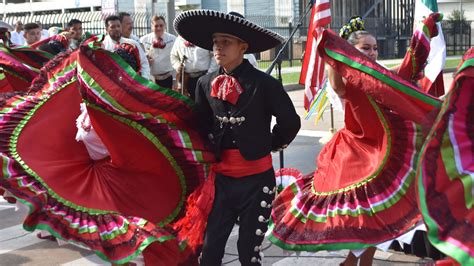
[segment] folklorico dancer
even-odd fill
[[[238,16],[210,10],[192,10],[180,14],[174,21],[175,30],[186,40],[213,53],[219,69],[200,78],[197,83],[195,100],[198,118],[204,135],[208,136],[212,143],[217,162],[212,166],[210,176],[195,198],[191,196],[189,202],[195,201],[195,205],[187,209],[187,223],[182,223],[179,231],[192,247],[196,248],[202,243],[202,233],[205,229],[200,265],[221,265],[227,240],[237,219],[240,221],[238,248],[240,264],[245,265],[261,265],[260,246],[265,234],[275,192],[275,177],[270,152],[286,148],[295,137],[300,127],[300,119],[288,95],[284,90],[282,84],[270,76],[254,68],[244,57],[244,53],[255,53],[270,49],[283,42],[283,37]],[[272,130],[270,127],[272,115],[276,117],[276,123]]]
[[[103,259],[116,264],[126,263],[143,252],[146,265],[175,266],[187,259],[191,250],[184,242],[178,243],[173,225],[182,219],[186,205],[185,199],[202,183],[207,175],[208,164],[215,159],[197,129],[197,118],[193,111],[193,103],[190,99],[170,90],[162,88],[138,75],[121,57],[104,49],[93,39],[76,50],[59,54],[41,69],[40,79],[35,79],[28,95],[3,102],[0,117],[0,153],[3,164],[0,176],[0,186],[30,208],[23,225],[26,230],[46,230],[59,239],[76,243],[93,251]],[[79,117],[81,102],[88,115]],[[78,128],[83,131],[77,135]]]
[[[166,22],[164,16],[152,16],[152,30],[154,31],[140,38],[140,43],[144,46],[151,68],[151,74],[157,84],[165,88],[171,89],[173,84],[173,68],[171,64],[170,55],[176,36],[169,33],[165,32],[166,26]]]
[[[454,259],[462,265],[474,265],[474,156],[474,48],[470,48],[465,54],[459,65],[449,92],[444,99],[444,103],[434,123],[431,129],[420,153],[417,175],[420,209],[428,230],[428,238],[433,245],[442,252]],[[454,265],[456,264],[447,262],[439,265]]]
[[[345,35],[349,42],[329,31],[324,31],[318,45],[318,51],[330,66],[328,77],[332,86],[345,105],[345,127],[336,133],[320,152],[317,158],[317,168],[315,172],[298,179],[279,194],[274,203],[272,214],[272,229],[270,240],[277,245],[288,250],[304,250],[311,251],[349,249],[353,250],[369,248],[392,240],[414,229],[421,219],[416,200],[415,181],[416,158],[423,140],[423,135],[419,125],[427,121],[429,112],[435,112],[440,105],[440,101],[429,95],[420,92],[416,86],[376,63],[377,53],[377,46],[375,38],[367,32],[362,30],[363,23],[360,17],[352,19],[350,23],[356,30]],[[370,265],[374,251],[372,247],[361,260],[362,265]],[[351,265],[358,262],[351,254],[344,263]],[[425,31],[434,35],[434,26]]]

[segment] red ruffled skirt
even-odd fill
[[[1,110],[0,133],[0,148],[3,164],[0,186],[12,193],[18,200],[30,207],[30,212],[24,223],[24,228],[31,231],[37,229],[47,230],[58,238],[84,246],[96,252],[101,258],[114,263],[124,263],[132,259],[154,242],[152,249],[162,265],[176,265],[187,256],[187,247],[177,239],[172,224],[181,219],[184,213],[186,199],[206,178],[208,164],[214,159],[196,129],[191,100],[169,90],[163,89],[140,77],[118,56],[91,45],[71,54],[60,55],[46,67],[44,77],[36,81],[35,88],[41,88],[35,96],[11,98]],[[83,143],[75,141],[76,119],[80,113],[79,105],[85,101],[92,125],[111,155],[98,161],[91,160]]]

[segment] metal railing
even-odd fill
[[[399,21],[393,19],[368,17],[365,24],[367,31],[371,32],[377,39],[379,43],[379,57],[384,59],[393,58],[399,58],[403,57],[409,44],[412,32],[406,29],[398,29]],[[22,15],[10,14],[5,17],[5,22],[13,24],[20,19],[23,23],[40,21],[46,29],[53,26],[64,28],[70,19],[78,19],[82,21],[84,30],[94,34],[101,34],[105,32],[104,15],[99,11],[82,12],[32,15],[23,13]],[[455,23],[448,21],[443,21],[442,25],[447,47],[447,51],[449,55],[462,53],[471,47],[471,25],[472,21],[467,21],[463,24]],[[299,29],[282,55],[282,61],[283,65],[291,66],[298,63],[302,57],[306,43],[307,33],[307,26],[304,26]],[[289,36],[295,26],[291,23],[281,24],[288,19],[272,16],[254,16],[248,15],[247,19],[272,30],[285,37]],[[134,21],[134,34],[141,36],[151,32],[151,20],[152,14],[149,12],[130,13]],[[264,69],[269,65],[278,51],[278,47],[271,50],[256,54],[260,67]],[[341,26],[344,19],[340,17],[333,17],[333,21],[331,24],[331,29],[337,32]]]
[[[43,24],[43,28],[47,29],[54,26],[59,27],[64,29],[69,21],[72,19],[78,19],[83,22],[82,26],[84,31],[87,31],[94,34],[100,34],[105,33],[105,23],[104,25],[105,16],[99,11],[90,11],[86,12],[81,12],[38,15],[6,16],[4,21],[12,25],[16,23],[16,21],[20,20],[24,23],[39,21]],[[135,13],[130,13],[134,21],[134,34],[141,36],[145,35],[151,31],[151,20],[152,14],[148,12],[139,12]]]
[[[443,32],[446,44],[446,51],[448,55],[457,55],[462,54],[472,46],[471,39],[471,35],[472,31],[471,26],[473,21],[443,21],[442,24]]]

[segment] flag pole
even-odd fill
[[[267,74],[271,74],[271,73],[276,65],[277,67],[277,78],[282,84],[281,65],[281,57],[283,53],[283,52],[287,47],[288,46],[290,41],[296,32],[302,25],[304,20],[313,6],[313,0],[310,0],[307,5],[304,12],[300,19],[298,23],[291,33],[288,38],[282,46],[274,59],[271,64],[266,71]],[[284,168],[284,154],[283,150],[279,150],[279,157],[280,169]],[[282,178],[280,175],[280,184],[282,184]]]

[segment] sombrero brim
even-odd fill
[[[14,29],[14,27],[7,23],[2,21],[0,21],[0,28],[5,28],[9,30],[7,31],[13,31]]]
[[[246,53],[258,53],[272,48],[280,44],[284,41],[284,37],[238,16],[233,15],[211,10],[201,10],[188,11],[181,13],[174,21],[174,27],[177,33],[190,42],[202,48],[213,51],[213,44],[212,35],[215,33],[226,33],[237,37],[248,43],[249,47]]]

